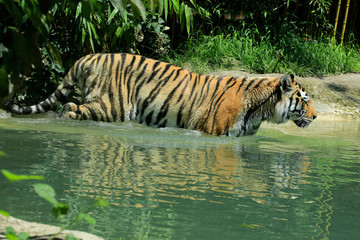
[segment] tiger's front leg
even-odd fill
[[[110,122],[115,121],[110,117],[109,117],[106,111],[107,110],[103,108],[100,103],[96,102],[92,102],[81,105],[78,105],[74,103],[70,102],[64,105],[60,117],[71,118],[69,119],[80,120],[90,120],[99,121]]]

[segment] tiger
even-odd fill
[[[198,74],[172,64],[138,55],[123,53],[99,53],[85,56],[78,60],[71,68],[55,91],[46,99],[35,105],[29,106],[20,106],[8,101],[4,107],[9,111],[16,114],[29,114],[40,113],[52,110],[56,106],[63,105],[60,117],[78,120],[90,120],[108,122],[122,122],[131,120],[154,127],[174,127],[200,131],[210,135],[241,136],[254,135],[258,130],[262,122],[283,123],[291,120],[298,126],[302,128],[306,127],[317,117],[317,113],[307,92],[300,84],[295,81],[293,74],[277,77],[247,77],[215,76]],[[68,102],[67,97],[78,88],[81,96],[81,103]]]

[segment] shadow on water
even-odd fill
[[[8,154],[0,159],[0,167],[22,174],[39,174],[45,176],[47,182],[55,188],[60,198],[69,203],[76,210],[92,202],[98,195],[109,201],[111,206],[105,213],[93,212],[98,224],[89,231],[110,239],[142,239],[146,238],[165,239],[255,239],[303,238],[324,239],[333,236],[340,236],[346,229],[348,236],[355,236],[356,222],[343,221],[348,217],[351,199],[359,195],[359,144],[353,142],[359,135],[359,124],[316,123],[312,129],[300,130],[290,124],[279,126],[265,125],[256,136],[237,138],[207,136],[195,131],[168,128],[162,129],[146,127],[133,123],[115,123],[75,122],[45,117],[36,118],[0,119],[0,149]],[[16,190],[8,189],[9,199],[0,199],[0,205],[26,219],[47,222],[54,222],[50,215],[43,215],[45,204],[40,202],[21,186],[16,185]],[[24,197],[36,206],[17,205]],[[343,192],[349,193],[354,190],[358,192],[349,194],[350,199],[342,196]],[[86,225],[79,224],[77,228],[89,230]],[[351,219],[356,220],[360,213],[356,211]],[[333,208],[340,207],[342,212]]]

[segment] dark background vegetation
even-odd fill
[[[273,72],[293,72],[300,75],[319,75],[355,71],[360,71],[359,52],[360,29],[359,0],[350,0],[344,42],[340,39],[348,1],[342,1],[335,38],[333,38],[338,2],[334,0],[229,0],[225,1],[215,0],[151,0],[55,0],[0,0],[0,102],[6,98],[15,94],[17,102],[25,101],[28,105],[35,103],[51,94],[74,62],[84,55],[95,52],[127,52],[164,60],[183,66],[190,65],[195,67],[190,70],[203,72],[219,68],[239,68],[260,73]],[[14,85],[14,91],[8,91],[8,84]],[[200,65],[209,66],[205,70]]]

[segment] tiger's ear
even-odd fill
[[[293,81],[294,77],[294,75],[292,74],[290,74],[290,77],[286,75],[283,76],[280,80],[280,84],[282,91],[292,90],[290,89],[292,89],[291,82]]]

